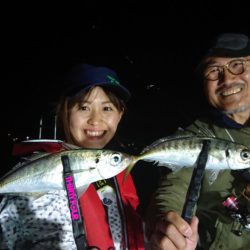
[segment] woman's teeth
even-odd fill
[[[86,133],[88,136],[96,137],[101,136],[104,134],[104,131],[91,131],[87,130]]]

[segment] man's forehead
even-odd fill
[[[204,65],[205,67],[215,64],[225,64],[231,61],[236,60],[243,60],[241,59],[249,60],[250,58],[250,56],[245,56],[247,57],[209,57],[204,61]]]

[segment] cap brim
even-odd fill
[[[114,84],[110,83],[98,83],[98,84],[86,86],[87,87],[83,87],[82,84],[76,85],[74,87],[67,89],[67,90],[64,94],[67,96],[73,96],[82,92],[86,91],[91,88],[97,86],[101,86],[111,90],[113,92],[120,98],[127,102],[131,97],[130,91],[121,85]]]

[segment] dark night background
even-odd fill
[[[215,35],[221,32],[243,32],[250,35],[250,27],[249,8],[246,1],[199,1],[183,3],[179,1],[165,1],[159,5],[156,1],[141,5],[127,2],[120,2],[119,6],[91,0],[90,4],[83,2],[81,6],[12,6],[1,9],[4,15],[1,25],[1,58],[2,64],[1,85],[1,110],[0,141],[1,173],[8,169],[13,141],[29,138],[34,139],[38,138],[40,117],[44,116],[44,129],[42,137],[48,139],[53,139],[53,106],[57,99],[63,86],[62,77],[66,70],[75,62],[81,62],[107,66],[116,70],[122,82],[131,90],[133,97],[130,102],[127,116],[121,127],[121,134],[127,143],[133,143],[137,149],[149,143],[174,131],[177,127],[186,125],[196,116],[202,112],[204,105],[204,98],[194,76],[194,70],[208,43]]]

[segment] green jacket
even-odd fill
[[[237,231],[240,227],[240,223],[233,220],[226,209],[222,204],[228,196],[232,194],[236,196],[241,203],[245,205],[250,209],[250,202],[240,194],[244,189],[245,181],[242,177],[239,171],[221,171],[212,185],[208,183],[209,173],[205,171],[200,192],[200,194],[196,209],[196,214],[199,218],[199,232],[201,249],[218,250],[250,250],[250,231],[243,230],[241,236],[237,235]],[[153,198],[149,213],[147,224],[147,230],[149,233],[155,220],[162,216],[169,210],[175,210],[181,214],[186,194],[192,174],[193,168],[185,168],[174,173],[170,173],[163,176],[159,186]],[[250,128],[232,129],[227,129],[220,127],[205,119],[199,119],[185,129],[191,131],[196,134],[216,136],[223,139],[232,140],[250,147]]]

